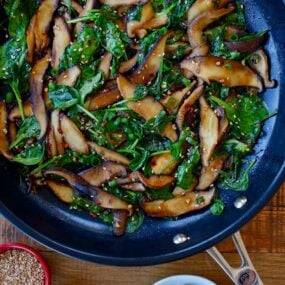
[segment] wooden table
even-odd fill
[[[155,281],[170,275],[179,274],[189,274],[200,275],[210,279],[219,284],[223,285],[232,284],[224,273],[206,253],[202,253],[195,256],[167,264],[157,266],[134,268],[123,268],[104,266],[88,263],[73,259],[62,255],[44,247],[33,241],[14,228],[7,220],[0,216],[0,243],[10,242],[14,241],[26,243],[36,248],[41,252],[51,268],[52,274],[53,285],[109,285],[113,284],[120,285],[150,285]],[[262,212],[241,230],[245,243],[254,264],[263,280],[265,285],[280,285],[285,284],[285,182],[280,190]],[[218,246],[230,263],[234,265],[239,265],[239,260],[238,256],[235,252],[232,242],[229,238]]]

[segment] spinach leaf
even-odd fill
[[[33,175],[45,169],[57,166],[58,167],[63,167],[70,170],[74,170],[78,171],[79,168],[84,167],[95,167],[99,165],[102,161],[101,158],[98,154],[87,154],[89,155],[82,154],[69,150],[67,152],[62,155],[57,156],[50,159],[46,161],[42,164],[40,165],[31,172],[30,175]]]
[[[11,37],[22,36],[25,34],[26,29],[29,25],[30,19],[34,14],[38,6],[40,1],[36,0],[10,0],[6,1],[2,1],[0,2],[3,6],[9,19],[8,32]]]
[[[193,172],[194,172],[199,164],[200,160],[200,156],[199,147],[197,146],[189,149],[187,159],[184,160],[178,168],[177,173],[177,186],[178,186],[184,189],[189,189],[195,181],[195,176]]]
[[[210,208],[211,213],[216,216],[220,216],[223,213],[225,206],[223,201],[217,198],[215,198],[214,202]]]
[[[128,8],[127,14],[128,20],[129,21],[140,21],[142,13],[142,6],[140,5],[139,5],[132,7]]]
[[[245,143],[249,145],[254,143],[259,135],[261,130],[261,125],[264,120],[268,119],[270,115],[268,110],[265,104],[260,97],[255,94],[251,95],[251,94],[244,93],[239,96],[234,98],[228,102],[222,100],[214,96],[209,97],[210,101],[215,103],[221,106],[225,109],[227,116],[230,121],[232,125],[231,133],[236,139],[241,140]]]
[[[76,195],[74,195],[72,205],[71,203],[70,209],[75,210],[87,210],[93,217],[96,216],[97,216],[102,220],[107,223],[111,224],[113,221],[113,215],[112,211],[107,210],[97,205],[93,202],[89,200],[85,199],[82,198]]]
[[[18,131],[16,136],[16,140],[11,143],[10,148],[11,149],[12,149],[18,146],[25,140],[31,138],[36,138],[38,137],[40,133],[40,128],[37,119],[33,116],[25,119],[22,123]]]
[[[245,191],[248,189],[249,183],[249,173],[253,167],[256,161],[254,160],[250,162],[247,167],[243,168],[239,171],[238,176],[234,175],[234,178],[231,174],[223,173],[222,174],[223,178],[224,177],[222,181],[224,187],[236,191]]]
[[[196,1],[194,0],[183,0],[185,1],[177,0],[170,1],[166,0],[153,0],[152,3],[154,9],[157,13],[161,14],[165,14],[168,16],[169,20],[169,26],[176,28],[186,28],[183,24],[183,22],[187,20],[187,13],[192,4]]]
[[[36,143],[31,145],[26,148],[20,153],[14,156],[13,161],[18,162],[18,163],[30,166],[30,165],[34,165],[38,164],[43,160],[45,152],[45,143],[43,142],[38,142]]]
[[[166,188],[158,189],[151,189],[147,190],[147,196],[152,200],[168,200],[174,198],[173,194],[172,193],[172,188],[170,187],[164,187]]]
[[[220,84],[221,83],[215,82],[211,82],[210,84],[206,86],[205,91],[206,96],[214,96],[224,100],[225,99],[228,97],[230,90],[230,88],[229,87],[225,87]]]
[[[147,86],[140,84],[139,83],[136,87],[134,94],[134,98],[137,100],[141,100],[142,99],[148,95],[149,91],[147,87]]]
[[[87,80],[83,81],[81,85],[79,87],[80,101],[83,106],[84,103],[86,98],[90,93],[95,91],[101,88],[103,85],[105,81],[104,75],[102,71],[98,71],[98,73],[93,77]]]
[[[125,190],[120,189],[117,184],[115,180],[111,181],[105,184],[105,190],[122,199],[126,201],[131,204],[139,204],[141,200],[143,197],[143,193],[139,192],[136,192]]]
[[[77,90],[71,87],[67,86],[56,86],[56,88],[50,88],[49,95],[50,101],[51,99],[52,104],[55,109],[66,109],[78,103],[79,103],[79,94]]]
[[[242,142],[235,139],[230,139],[223,142],[223,147],[228,153],[233,155],[239,158],[241,158],[245,156],[249,153],[250,149],[250,147],[246,144]]]
[[[220,27],[211,29],[211,30],[206,33],[208,37],[211,47],[211,49],[210,54],[216,56],[220,57],[224,57],[231,60],[237,60],[241,61],[247,57],[247,53],[243,53],[235,51],[234,52],[229,50],[226,46],[224,42],[224,38],[226,33],[225,25]],[[232,67],[228,66],[229,70]]]
[[[138,230],[138,229],[142,224],[144,220],[144,213],[141,211],[137,211],[128,219],[126,227],[126,232],[129,233],[133,233]]]
[[[105,36],[105,41],[106,45],[105,46],[106,50],[110,52],[113,55],[118,58],[124,57],[127,58],[126,51],[126,45],[129,41],[127,35],[122,32],[118,27],[118,26],[111,22],[107,22],[105,26],[105,32],[104,30]]]
[[[149,130],[153,133],[156,132],[158,133],[164,130],[167,124],[173,120],[174,116],[167,114],[165,110],[162,110],[160,113],[153,118],[149,119],[144,125],[144,128]]]
[[[235,12],[229,14],[224,17],[221,21],[224,24],[228,26],[234,26],[240,29],[246,29],[246,23],[244,10],[244,6],[242,2],[240,1],[236,1],[236,8]]]
[[[150,154],[147,150],[140,148],[139,147],[138,151],[133,152],[133,156],[134,156],[133,160],[130,162],[129,166],[132,171],[136,171],[143,167],[143,166],[149,158]]]
[[[96,33],[95,29],[87,25],[85,25],[80,31],[75,42],[70,44],[66,49],[62,57],[59,69],[61,70],[66,69],[72,66],[77,65],[85,65],[90,63],[94,61],[96,55],[99,51],[100,47],[100,42]]]
[[[181,133],[178,141],[172,144],[170,148],[171,152],[171,154],[175,160],[178,160],[183,157],[184,151],[185,143],[188,137],[190,137],[190,129],[188,128],[184,128]]]
[[[138,64],[141,64],[144,60],[144,59],[160,38],[162,36],[166,34],[168,30],[166,30],[168,29],[164,27],[156,30],[155,30],[142,39],[139,44],[140,44],[141,51],[139,55]]]

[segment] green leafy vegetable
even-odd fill
[[[137,211],[128,219],[126,228],[126,232],[131,234],[138,230],[138,229],[142,224],[144,220],[144,213],[141,211]]]
[[[214,202],[210,208],[211,213],[216,216],[220,216],[223,213],[225,206],[223,201],[217,198],[215,198]]]
[[[38,164],[43,160],[45,152],[45,143],[41,142],[37,142],[37,143],[31,145],[26,148],[20,153],[16,155],[13,157],[13,161],[17,162],[21,164],[27,165],[29,166]]]
[[[10,149],[12,149],[18,146],[25,140],[31,138],[36,138],[39,136],[40,132],[40,128],[38,122],[34,116],[27,118],[26,118],[22,123],[17,133],[16,140],[11,143],[10,145]]]
[[[62,56],[59,69],[61,70],[66,69],[72,66],[77,65],[83,65],[88,64],[94,61],[95,57],[98,52],[100,47],[100,43],[97,36],[95,29],[87,25],[81,29],[81,30],[77,37],[76,41],[68,46],[65,50],[63,57]]]
[[[147,194],[151,200],[168,200],[174,198],[173,194],[172,193],[172,188],[170,187],[166,187],[158,190],[153,190],[151,189],[147,191]]]
[[[266,106],[262,99],[255,94],[251,95],[251,94],[244,93],[228,102],[222,100],[214,96],[209,97],[211,101],[223,107],[226,111],[227,116],[230,121],[232,125],[231,133],[235,138],[244,142],[248,144],[253,144],[256,140],[261,130],[261,125],[263,121],[267,119],[270,115]]]
[[[223,173],[224,178],[222,181],[224,186],[229,189],[236,191],[244,191],[248,189],[249,183],[249,173],[253,167],[256,161],[254,160],[250,162],[247,167],[243,168],[239,171],[238,176],[234,175],[233,177],[229,174]]]
[[[145,124],[144,127],[152,132],[159,132],[163,131],[168,123],[173,120],[174,117],[170,115],[167,114],[166,111],[162,110],[158,115],[153,118],[149,119]]]
[[[188,156],[182,163],[178,168],[177,173],[177,186],[178,186],[184,189],[189,189],[195,181],[195,177],[194,172],[199,164],[200,160],[200,155],[199,148],[197,145],[196,147],[192,147],[188,152]]]
[[[83,106],[84,103],[86,98],[90,93],[95,91],[99,89],[103,86],[105,80],[103,72],[99,71],[98,72],[94,77],[93,77],[87,80],[85,80],[79,88],[80,97],[80,101]]]
[[[142,13],[142,6],[140,5],[139,5],[132,7],[128,8],[128,14],[127,12],[128,21],[140,21]]]
[[[49,97],[55,109],[66,109],[78,103],[79,103],[79,94],[77,90],[71,87],[67,86],[57,86],[56,88],[52,89],[50,89],[49,93]]]

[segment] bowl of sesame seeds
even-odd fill
[[[45,261],[41,255],[34,249],[24,244],[20,243],[9,243],[5,244],[0,244],[0,284],[5,285],[51,285],[51,279],[49,269]]]

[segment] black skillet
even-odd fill
[[[17,227],[32,238],[49,247],[64,254],[89,261],[105,264],[125,266],[148,265],[162,263],[178,259],[198,253],[212,246],[233,233],[257,214],[277,190],[284,178],[285,170],[285,63],[285,4],[280,0],[250,0],[244,1],[249,25],[252,31],[270,30],[270,38],[266,48],[270,55],[271,61],[271,77],[278,81],[277,87],[266,91],[264,97],[271,111],[279,110],[278,115],[266,122],[260,139],[253,156],[258,160],[250,176],[250,188],[245,192],[237,192],[221,190],[221,195],[226,205],[224,214],[218,217],[214,216],[207,210],[180,218],[176,221],[146,218],[142,227],[135,233],[118,238],[114,236],[105,224],[91,217],[86,213],[71,212],[68,207],[62,204],[48,191],[40,191],[38,195],[27,195],[25,190],[20,186],[20,180],[12,166],[3,159],[0,160],[0,212]],[[234,200],[244,194],[247,198],[247,204],[241,209],[234,208]],[[174,236],[181,233],[192,238],[186,242],[177,246],[173,241]]]

